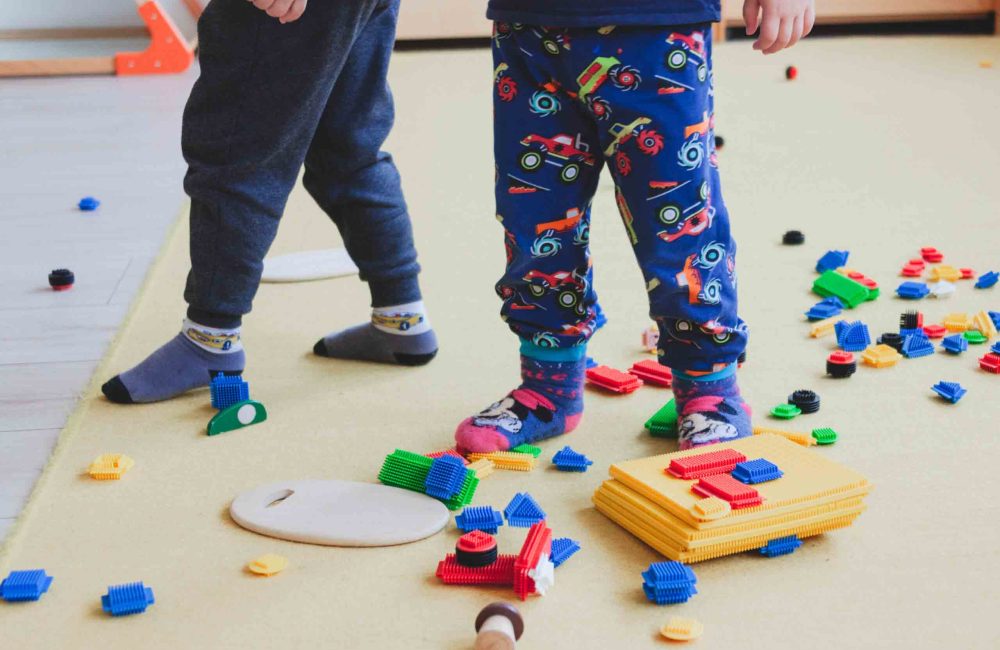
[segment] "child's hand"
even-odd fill
[[[265,11],[268,15],[278,19],[282,24],[292,22],[301,17],[305,10],[308,0],[247,0],[259,9]]]
[[[811,32],[815,21],[814,0],[745,0],[743,10],[747,34],[752,35],[760,27],[760,32],[753,46],[754,50],[760,50],[764,54],[772,54],[792,46]]]

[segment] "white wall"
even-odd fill
[[[144,22],[138,17],[135,0],[0,0],[0,30],[51,29],[81,27],[142,27]],[[193,34],[195,22],[181,0],[157,0],[186,36]],[[201,0],[204,5],[208,0]]]

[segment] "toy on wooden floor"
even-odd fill
[[[801,389],[793,392],[788,399],[788,403],[796,406],[804,413],[808,414],[818,412],[820,408],[820,397],[812,390]]]
[[[516,642],[522,636],[524,629],[523,619],[517,608],[507,602],[494,602],[483,608],[479,613],[475,621],[475,628],[477,636],[473,650],[516,650]]]
[[[587,355],[585,363],[585,368],[589,369],[600,365],[596,360]]]
[[[651,436],[663,438],[677,438],[677,427],[678,415],[675,400],[671,399],[645,422],[644,426],[649,432]]]
[[[53,269],[48,276],[48,281],[51,288],[55,291],[64,291],[72,288],[75,281],[75,276],[73,272],[68,269]]]
[[[0,582],[0,599],[10,602],[38,601],[49,589],[53,580],[51,576],[47,575],[44,569],[31,570],[11,571],[5,579]]]
[[[829,318],[839,315],[844,310],[844,304],[840,299],[835,296],[830,296],[811,307],[805,314],[808,320],[813,321],[823,320]]]
[[[714,135],[714,143],[716,151],[721,151],[725,145],[725,140],[723,136],[719,135]]]
[[[962,278],[962,272],[958,269],[950,265],[945,265],[943,264],[932,267],[929,272],[928,279],[932,281],[939,281],[954,282]]]
[[[864,498],[872,488],[863,476],[829,459],[826,455],[801,447],[775,435],[757,435],[713,445],[712,450],[734,452],[748,458],[764,458],[779,467],[784,474],[781,478],[751,486],[738,482],[726,473],[686,480],[664,473],[663,468],[676,460],[707,453],[697,449],[621,462],[610,466],[611,478],[603,483],[594,494],[593,501],[600,512],[671,560],[690,563],[758,549],[774,539],[794,535],[803,538],[850,525],[865,510]],[[720,517],[702,518],[695,513],[701,500],[694,487],[711,488],[721,500],[730,500],[730,510]],[[758,507],[736,507],[749,505],[758,499]],[[712,512],[711,499],[705,511]]]
[[[641,339],[643,349],[647,352],[652,353],[657,353],[659,338],[659,331],[657,326],[651,326],[642,332]],[[587,365],[588,368],[594,367],[598,364],[594,366]]]
[[[904,339],[903,335],[897,332],[886,332],[877,338],[877,343],[889,346],[899,352],[901,352]]]
[[[505,508],[503,512],[508,524],[513,527],[519,527],[528,528],[546,519],[546,513],[538,504],[529,493],[516,493],[510,502]]]
[[[805,242],[804,234],[800,231],[796,230],[790,230],[785,232],[782,238],[782,243],[785,245],[799,245]]]
[[[849,322],[847,321],[840,321],[835,324],[834,329],[839,347],[848,352],[856,352],[861,351],[868,347],[871,343],[871,337],[867,325],[860,321]]]
[[[675,561],[665,561],[651,563],[647,570],[642,573],[643,581],[642,587],[647,599],[659,605],[676,604],[687,602],[694,595],[698,593],[695,586],[697,579],[693,571],[682,563]]]
[[[455,560],[464,567],[481,567],[490,565],[497,561],[498,556],[496,539],[490,534],[479,530],[475,530],[461,536],[455,545]]]
[[[455,522],[457,527],[464,532],[470,532],[474,530],[479,530],[491,534],[496,534],[499,527],[504,525],[502,513],[489,506],[471,506],[465,508],[460,514],[455,517]]]
[[[923,327],[924,334],[929,338],[934,339],[938,339],[944,337],[947,331],[943,325],[939,324],[928,324]]]
[[[667,623],[660,628],[660,635],[669,640],[683,642],[697,639],[701,637],[704,631],[704,627],[702,623],[695,619],[675,616],[668,619]]]
[[[471,453],[466,457],[473,462],[478,462],[479,460],[486,459],[493,463],[495,467],[502,470],[519,471],[531,471],[534,467],[536,462],[536,458],[533,454],[527,453],[520,453],[509,451],[496,451],[498,452],[480,453]]]
[[[922,276],[925,267],[922,265],[907,264],[902,267],[900,274],[904,277],[914,277],[918,278]]]
[[[585,371],[586,380],[590,383],[594,385],[609,391],[621,394],[625,394],[633,392],[643,385],[643,381],[633,375],[602,365]]]
[[[88,196],[80,199],[78,203],[78,209],[81,211],[88,211],[86,212],[95,211],[100,205],[100,201],[94,197]]]
[[[102,610],[113,616],[125,616],[145,612],[148,607],[156,602],[152,590],[140,581],[114,586],[109,586],[107,594],[101,597]]]
[[[239,494],[230,505],[229,512],[234,522],[247,530],[273,538],[325,546],[358,547],[394,546],[424,539],[441,531],[450,520],[448,509],[439,501],[413,491],[378,484],[329,480],[294,480],[265,484]]]
[[[811,433],[812,437],[816,440],[816,444],[821,445],[827,445],[834,444],[838,438],[837,432],[831,428],[826,427],[822,428],[813,429]]]
[[[1000,280],[1000,273],[994,271],[990,271],[980,276],[976,281],[973,288],[982,289],[990,288],[997,284],[998,280]]]
[[[570,538],[558,538],[552,540],[552,547],[550,557],[554,567],[558,568],[560,566],[582,548],[579,542]]]
[[[797,79],[798,71],[796,66],[791,65],[785,68],[785,76],[786,80],[793,80]]]
[[[774,435],[779,436],[796,444],[807,447],[817,445],[817,440],[811,434],[782,430],[769,427],[754,426],[752,430],[753,435]]]
[[[429,458],[434,459],[446,456],[454,457],[462,461],[464,465],[468,465],[468,461],[455,449],[452,448],[424,454]]]
[[[988,337],[978,330],[971,330],[971,329],[961,333],[968,343],[975,345],[980,345],[989,341]]]
[[[975,273],[973,269],[964,267],[959,269],[961,275],[961,279],[972,279],[975,277]]]
[[[427,479],[434,464],[445,459],[433,459],[408,451],[398,449],[386,457],[378,476],[381,483],[426,494]],[[480,481],[473,470],[463,467],[465,473],[461,487],[458,492],[448,498],[438,498],[451,510],[455,510],[467,505],[471,502]]]
[[[731,472],[732,477],[745,484],[756,484],[778,479],[783,476],[783,472],[773,463],[763,458],[748,460],[737,464]]]
[[[536,458],[540,456],[542,449],[539,447],[525,443],[507,450],[513,453],[529,454]]]
[[[443,501],[449,500],[457,496],[461,491],[468,473],[464,460],[447,455],[433,459],[425,480],[424,489],[425,494]]]
[[[759,549],[759,553],[764,556],[770,558],[791,554],[803,544],[796,534],[789,536],[771,540]]]
[[[559,470],[565,472],[585,472],[594,463],[584,455],[575,451],[571,447],[567,446],[554,455],[552,459],[552,464]]]
[[[517,556],[506,554],[499,554],[497,561],[490,565],[481,567],[464,567],[458,563],[454,554],[450,553],[438,564],[435,574],[444,584],[453,585],[477,585],[512,586],[514,579],[514,563]]]
[[[882,368],[894,366],[903,357],[898,351],[887,345],[879,344],[864,351],[862,355],[862,361],[868,365],[878,368]]]
[[[971,321],[970,328],[980,332],[987,338],[991,338],[998,335],[998,329],[996,324],[993,320],[991,313],[986,311],[980,311],[972,316]]]
[[[845,251],[829,250],[817,262],[815,268],[817,273],[822,273],[842,267],[846,264],[850,254],[849,251]]]
[[[880,295],[881,291],[878,283],[874,280],[857,271],[845,268],[836,269],[837,272],[858,283],[865,287],[870,292],[865,301],[875,301]]]
[[[967,389],[963,388],[959,383],[941,381],[932,386],[932,390],[945,400],[953,404],[957,403],[967,392]]]
[[[852,353],[844,351],[835,351],[828,356],[826,364],[826,371],[832,378],[848,378],[856,372],[858,366]]]
[[[939,263],[943,261],[943,254],[934,247],[924,247],[920,249],[921,256],[924,261],[930,263]]]
[[[1000,341],[996,341],[991,348],[991,352],[996,354],[1000,354]]]
[[[916,300],[923,299],[931,292],[927,284],[922,282],[907,281],[900,284],[895,291],[900,298],[911,300]]]
[[[988,353],[979,359],[979,365],[981,369],[994,374],[1000,374],[1000,354],[996,353]]]
[[[803,413],[797,405],[784,403],[778,405],[771,409],[770,413],[773,417],[781,419],[791,419]]]
[[[470,462],[467,467],[474,472],[476,477],[481,480],[486,477],[492,474],[495,468],[495,464],[490,460],[485,458],[481,458],[473,462]]]
[[[912,334],[905,337],[899,351],[908,358],[917,358],[934,354],[935,348],[929,339],[925,336],[921,330],[919,334]]]
[[[235,404],[248,401],[250,399],[248,383],[239,375],[227,375],[221,372],[211,379],[209,387],[212,407],[218,410],[223,410]]]
[[[671,387],[673,377],[670,369],[654,360],[648,359],[636,363],[627,372],[637,377],[649,384],[665,387]]]
[[[810,336],[813,338],[817,338],[829,335],[835,332],[836,324],[841,320],[836,317],[813,323],[810,329]]]
[[[954,313],[946,314],[943,320],[943,324],[946,330],[950,332],[963,332],[968,330],[971,325],[971,321],[967,313],[956,312]]]
[[[914,310],[909,310],[901,313],[899,320],[900,332],[918,329],[922,327],[924,322],[923,314],[921,312]]]
[[[252,573],[268,577],[279,573],[287,567],[288,561],[285,557],[277,554],[266,554],[259,557],[247,564],[247,569]]]
[[[943,338],[941,344],[941,348],[954,355],[959,354],[968,350],[969,342],[960,334],[955,334]]]
[[[95,459],[88,468],[88,474],[93,478],[97,480],[118,480],[130,469],[134,466],[135,461],[126,455],[120,454],[102,454]]]
[[[209,422],[207,428],[207,435],[212,436],[231,431],[262,422],[267,419],[267,413],[265,407],[259,402],[252,400],[237,403],[217,413]]]
[[[954,294],[956,290],[955,285],[950,282],[942,280],[928,286],[931,295],[936,298],[941,299],[947,298]]]

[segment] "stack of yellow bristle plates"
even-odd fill
[[[603,483],[592,497],[599,511],[670,559],[691,563],[760,548],[772,540],[793,535],[803,538],[850,525],[865,508],[863,498],[871,491],[872,485],[860,474],[826,458],[821,454],[774,435],[764,434],[690,450],[623,462],[610,466],[611,478]],[[726,510],[717,497],[701,497],[691,490],[699,479],[683,480],[665,472],[672,459],[733,449],[751,460],[763,458],[777,466],[784,473],[780,478],[748,486],[757,490],[764,501],[759,505]]]

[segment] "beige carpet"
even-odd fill
[[[781,57],[763,58],[739,42],[717,48],[718,130],[728,142],[721,156],[726,194],[741,244],[742,310],[754,333],[742,385],[761,415],[795,388],[816,388],[824,406],[802,426],[832,426],[842,434],[838,445],[817,450],[866,474],[876,486],[867,511],[853,528],[811,540],[792,556],[771,560],[748,554],[695,565],[700,593],[685,605],[661,609],[644,601],[639,574],[657,555],[592,509],[590,496],[612,462],[669,450],[671,445],[648,438],[640,424],[667,398],[664,391],[648,387],[626,398],[588,394],[588,412],[580,429],[565,441],[597,461],[585,475],[564,475],[543,466],[529,475],[500,472],[484,481],[475,502],[502,508],[516,490],[530,490],[546,509],[556,534],[582,540],[584,550],[559,570],[555,590],[522,606],[528,626],[521,648],[655,648],[657,628],[673,613],[699,618],[707,627],[700,648],[996,648],[1000,556],[998,441],[1000,378],[977,371],[973,352],[958,358],[938,355],[879,371],[863,368],[847,382],[822,377],[830,340],[810,340],[800,314],[816,299],[808,293],[814,261],[828,248],[850,248],[852,265],[882,282],[887,296],[854,312],[877,331],[892,328],[904,304],[891,296],[899,266],[923,245],[937,245],[954,264],[999,268],[997,214],[1000,197],[1000,68],[981,69],[980,59],[1000,60],[1000,40],[986,38],[816,39]],[[276,479],[329,477],[373,481],[384,455],[398,446],[424,452],[448,445],[456,421],[510,389],[517,368],[514,342],[498,318],[491,286],[503,267],[502,235],[491,214],[490,63],[486,51],[399,54],[393,70],[400,119],[391,144],[404,175],[422,255],[427,302],[443,344],[439,358],[426,368],[408,369],[323,360],[309,354],[316,337],[364,318],[367,292],[356,279],[262,287],[245,331],[252,395],[268,406],[268,422],[211,439],[202,432],[212,412],[205,392],[156,406],[114,407],[89,389],[18,529],[5,547],[0,569],[45,567],[56,579],[41,603],[0,606],[0,646],[24,648],[471,648],[473,619],[480,606],[512,592],[440,586],[432,571],[457,538],[453,529],[416,544],[393,549],[331,549],[276,541],[239,530],[225,513],[233,495]],[[606,183],[598,199],[593,233],[598,287],[611,320],[592,345],[593,357],[620,368],[639,358],[638,333],[646,326],[643,288]],[[130,366],[177,330],[182,311],[181,290],[187,263],[186,227],[175,232],[98,379]],[[336,244],[334,230],[300,192],[293,198],[276,253]],[[144,615],[111,621],[100,612],[99,597],[109,584],[141,579],[156,590],[157,603]],[[920,304],[931,321],[958,310],[1000,309],[1000,290],[974,291],[964,282],[954,299]],[[129,453],[137,464],[120,483],[95,483],[82,474],[91,459],[104,451]],[[291,566],[270,580],[244,572],[245,562],[266,551],[285,554]],[[945,405],[928,390],[939,379],[959,380],[970,392],[958,406]],[[807,245],[791,249],[777,244],[787,227],[806,231]],[[502,528],[501,550],[517,549],[525,533]],[[798,64],[800,80],[785,83],[782,69]],[[546,458],[565,442],[545,443]]]

